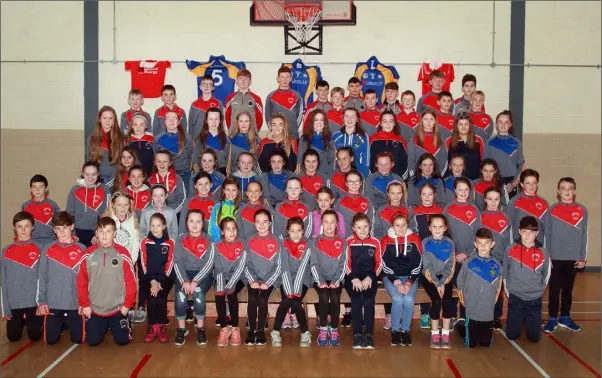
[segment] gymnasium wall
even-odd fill
[[[2,155],[2,243],[11,238],[10,219],[27,195],[28,178],[35,172],[45,173],[51,182],[53,196],[61,207],[82,163],[84,115],[83,45],[84,23],[82,2],[13,1],[1,3]],[[491,2],[356,1],[358,25],[324,28],[324,54],[306,59],[320,65],[324,78],[334,85],[345,86],[357,63],[375,54],[381,62],[395,65],[400,75],[400,87],[420,93],[420,83],[416,81],[419,66],[413,63],[437,60],[458,63],[452,92],[459,97],[461,76],[471,72],[479,78],[478,87],[486,93],[487,110],[494,115],[508,107],[510,43],[510,1]],[[99,105],[109,104],[119,112],[126,109],[130,78],[123,65],[124,60],[150,59],[169,60],[173,62],[165,81],[176,86],[178,93],[177,103],[187,110],[196,96],[196,77],[187,70],[183,60],[190,59],[204,61],[211,55],[224,55],[231,60],[244,60],[254,75],[252,89],[263,97],[275,88],[276,71],[281,62],[290,62],[296,57],[283,55],[283,33],[281,27],[249,27],[249,1],[157,2],[121,1],[99,1],[99,69]],[[525,67],[524,138],[528,165],[542,172],[542,195],[553,202],[555,181],[562,175],[574,175],[579,184],[579,197],[590,209],[591,232],[590,265],[600,265],[600,69],[557,67]],[[600,3],[596,2],[526,2],[525,64],[600,64]],[[160,104],[159,99],[147,99],[143,108],[152,113]],[[60,63],[4,63],[22,61],[71,61]]]

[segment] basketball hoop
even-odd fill
[[[312,30],[321,17],[322,10],[320,2],[306,3],[289,2],[285,1],[284,12],[286,18],[294,27],[294,33],[297,40],[301,45],[306,45],[312,36]]]

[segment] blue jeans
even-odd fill
[[[410,290],[407,294],[403,295],[399,293],[396,286],[387,277],[383,281],[384,287],[391,297],[392,299],[391,318],[393,331],[409,331],[414,311],[414,305],[418,284],[418,280],[414,281],[411,286]],[[409,276],[397,276],[396,279],[398,279],[404,284],[408,280]]]
[[[192,295],[193,304],[193,309],[197,320],[204,320],[206,315],[206,294],[213,284],[213,277],[209,276],[199,283]],[[176,320],[185,320],[186,318],[187,301],[188,297],[182,290],[182,284],[176,279],[174,304],[176,317]],[[191,271],[186,271],[187,277],[193,277],[199,272]]]

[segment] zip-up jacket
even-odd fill
[[[525,160],[523,153],[522,143],[517,139],[510,135],[496,135],[488,141],[485,151],[485,157],[491,158],[495,160],[499,166],[500,174],[503,178],[512,178],[512,183],[518,185]]]
[[[147,127],[150,128],[152,123],[152,120],[150,114],[142,109],[136,110],[130,108],[122,113],[120,119],[120,124],[122,131],[124,135],[128,132],[129,126],[132,121],[133,115],[138,114],[142,114],[147,120]]]
[[[164,233],[161,238],[157,238],[151,233],[140,242],[140,265],[142,269],[139,272],[140,279],[150,281],[154,280],[161,282],[165,280],[171,275],[174,264],[174,258],[175,240]]]
[[[364,185],[364,194],[371,202],[375,208],[388,204],[387,188],[390,183],[396,181],[403,184],[403,180],[398,174],[391,172],[387,177],[376,171],[368,176]]]
[[[475,253],[465,261],[460,270],[457,280],[459,299],[466,309],[466,314],[467,318],[477,321],[492,321],[494,318],[494,308],[502,286],[502,266],[498,261],[490,257],[484,258]]]
[[[446,145],[443,140],[439,148],[436,148],[433,134],[429,134],[425,133],[423,142],[423,146],[419,146],[416,135],[408,142],[408,165],[410,172],[410,177],[413,177],[417,173],[413,171],[416,167],[416,163],[423,154],[428,153],[432,154],[435,157],[440,174],[444,176],[448,167],[448,153]]]
[[[73,186],[69,193],[67,198],[66,211],[74,217],[75,223],[75,229],[94,230],[99,216],[106,210],[108,193],[104,185],[99,183],[92,187],[87,187],[85,183],[84,179],[77,179],[77,185]]]
[[[252,121],[252,123],[256,125],[257,131],[261,130],[263,123],[263,103],[260,97],[254,93],[250,91],[244,93],[237,91],[227,96],[225,102],[225,119],[228,130],[236,123],[236,119],[239,113],[246,111],[250,113]]]
[[[443,113],[438,110],[436,119],[440,134],[442,140],[445,141],[452,136],[453,132],[453,128],[456,121],[456,117],[452,114],[447,113]],[[449,150],[449,145],[448,148]]]
[[[225,137],[225,144],[222,144],[220,140],[219,135],[214,136],[210,133],[208,133],[206,142],[203,144],[197,139],[194,144],[192,159],[193,164],[198,164],[200,167],[200,157],[203,151],[210,148],[216,152],[217,158],[217,169],[221,168],[226,169],[228,164],[228,160],[230,151],[230,145],[231,143],[229,138]]]
[[[236,166],[240,153],[247,152],[251,152],[251,145],[248,133],[243,133],[239,132],[238,134],[230,138],[230,142],[228,145],[229,150],[227,153],[226,157],[228,165],[230,171],[234,171],[239,168]],[[255,153],[252,154],[256,155],[259,150],[260,140],[261,138],[257,135],[255,139]]]
[[[377,110],[370,110],[366,109],[360,113],[360,124],[362,128],[365,132],[369,139],[371,139],[373,135],[378,132],[378,126],[380,122],[381,115],[381,111]]]
[[[439,287],[449,283],[453,277],[455,269],[455,244],[450,238],[445,237],[441,240],[437,240],[430,236],[422,241],[422,248],[423,252],[422,256],[423,272],[424,277],[430,282]]]
[[[211,184],[210,195],[211,199],[215,202],[219,202],[221,198],[222,189],[223,183],[227,177],[220,172],[216,170],[210,173],[206,172],[210,177],[212,185]],[[187,191],[188,197],[192,197],[196,193],[195,182],[196,174],[191,176]]]
[[[483,112],[475,112],[469,111],[468,113],[473,125],[472,129],[476,135],[481,137],[486,144],[489,141],[492,135],[495,128],[494,126],[494,122],[491,116]]]
[[[252,171],[250,176],[248,177],[244,177],[240,171],[237,170],[232,173],[230,177],[233,177],[238,181],[242,196],[242,201],[247,201],[246,192],[246,190],[248,186],[251,182],[260,181],[260,175],[254,171]]]
[[[297,140],[291,137],[290,142],[290,153],[286,154],[285,146],[283,142],[277,142],[270,138],[266,137],[261,140],[257,154],[257,157],[260,173],[266,174],[264,173],[271,171],[270,162],[270,157],[273,151],[279,150],[283,151],[288,158],[284,168],[285,170],[296,171],[298,158],[298,145]]]
[[[485,191],[490,187],[495,185],[491,182],[487,182],[481,179],[477,179],[472,182],[472,187],[474,194],[474,204],[482,211],[486,209],[485,197]],[[501,205],[504,210],[508,208],[509,197],[505,185],[501,184],[500,186],[501,192]]]
[[[318,236],[323,234],[323,230],[321,220],[322,215],[319,210],[314,210],[311,212],[312,222],[312,229],[313,229],[311,237],[314,238]],[[338,221],[337,224],[337,230],[336,234],[341,238],[345,238],[345,221],[341,213],[335,210],[334,211],[336,212]]]
[[[164,185],[166,187],[168,194],[166,202],[168,206],[172,208],[177,214],[181,211],[186,198],[186,187],[179,175],[177,175],[175,169],[171,168],[163,178],[159,173],[155,173],[150,176],[148,181],[152,190],[153,185],[160,184]]]
[[[408,220],[408,228],[414,232],[418,232],[418,228],[413,210],[404,206],[393,206],[386,203],[376,210],[376,215],[374,219],[373,236],[380,240],[387,234],[387,232],[392,225],[392,220],[395,215],[402,214],[406,216]]]
[[[356,278],[363,279],[368,276],[378,276],[382,269],[382,255],[381,246],[379,240],[373,237],[369,237],[366,239],[361,239],[354,234],[346,240],[347,247],[346,252],[346,279],[351,280]]]
[[[415,130],[419,123],[421,118],[419,114],[414,111],[407,113],[403,110],[396,117],[398,123],[400,127],[400,134],[406,142],[407,142],[414,138],[415,134]]]
[[[77,287],[79,306],[84,307],[91,307],[93,313],[99,316],[109,317],[119,312],[121,307],[131,308],[135,303],[137,291],[133,265],[128,252],[124,247],[116,244],[109,248],[103,248],[96,244],[87,249],[82,257],[77,278]]]
[[[335,152],[334,147],[331,143],[326,147],[322,138],[324,136],[316,132],[312,137],[310,144],[306,139],[304,135],[300,137],[298,154],[301,167],[303,167],[302,159],[305,153],[309,148],[313,149],[318,153],[320,164],[318,170],[319,175],[323,177],[325,180],[330,178],[334,172],[335,166]]]
[[[78,243],[65,244],[55,241],[45,247],[40,256],[38,276],[37,295],[36,301],[38,305],[48,305],[49,308],[60,310],[78,310],[77,277],[81,263],[85,253],[86,247]]]
[[[33,231],[32,232],[32,239],[39,241],[43,244],[47,244],[55,240],[55,236],[51,221],[54,214],[60,211],[58,206],[54,201],[47,198],[41,201],[35,201],[33,198],[23,203],[21,210],[30,213],[33,217],[35,222]]]
[[[370,200],[366,196],[348,194],[335,201],[334,209],[340,212],[345,221],[345,236],[348,237],[353,234],[352,227],[352,220],[354,215],[358,213],[363,213],[368,216],[371,227],[374,228],[374,208]]]
[[[356,97],[350,96],[348,96],[344,98],[344,108],[352,107],[353,108],[357,109],[360,113],[365,110],[365,101],[363,97],[361,96]]]
[[[37,283],[38,277],[39,261],[42,249],[40,245],[31,240],[25,241],[19,241],[15,240],[2,250],[1,263],[2,282],[1,283],[1,299],[2,313],[3,317],[8,317],[12,316],[11,309],[19,309],[32,307],[36,306]]]
[[[544,248],[534,247],[528,248],[519,243],[514,243],[509,247],[504,256],[503,269],[504,286],[508,297],[510,293],[526,301],[542,298],[550,276],[551,270],[550,256]]]
[[[545,237],[552,261],[553,260],[586,261],[588,250],[588,211],[582,204],[575,202],[568,204],[557,202],[550,207],[546,215],[545,228]]]
[[[333,107],[326,113],[329,130],[332,135],[338,131],[342,128],[344,124],[343,119],[344,121],[344,111],[345,107],[338,109]]]
[[[180,148],[178,140],[179,136],[178,133],[172,134],[165,131],[156,135],[153,145],[153,152],[155,154],[161,151],[167,151],[171,154],[172,166],[177,172],[185,172],[190,171],[191,164],[194,159],[193,153],[195,152],[193,143],[190,137],[186,135],[182,148]]]
[[[498,261],[503,262],[504,254],[509,246],[509,245],[513,243],[512,236],[512,226],[508,218],[504,212],[500,211],[490,211],[486,210],[481,212],[480,222],[482,226],[492,231],[493,237],[495,244],[491,252],[491,256]]]
[[[147,177],[152,174],[152,170],[154,162],[154,152],[153,147],[155,138],[151,132],[147,132],[140,137],[137,137],[132,134],[130,140],[129,145],[137,154],[141,165]]]
[[[304,238],[310,238],[312,230],[312,222],[311,211],[304,203],[299,200],[290,200],[288,198],[277,204],[274,210],[273,223],[273,231],[274,235],[282,240],[287,236],[286,228],[288,220],[295,217],[299,217],[303,220],[304,226]]]
[[[416,106],[416,110],[418,114],[422,114],[426,109],[430,109],[435,111],[439,111],[439,105],[437,104],[438,98],[439,93],[435,93],[431,91],[420,97],[418,101]]]
[[[107,181],[103,183],[107,186],[105,187],[111,188],[113,184],[113,178],[117,169],[118,163],[111,164],[109,154],[108,140],[104,139],[101,146],[103,153],[103,158],[99,165],[99,177]],[[85,148],[85,155],[89,158],[91,138],[91,135],[87,140]]]
[[[208,100],[204,100],[202,96],[193,102],[192,103],[189,112],[189,119],[187,132],[193,140],[196,139],[201,132],[203,128],[206,114],[209,108],[218,108],[223,115],[223,106],[221,101],[213,96]]]
[[[376,161],[379,154],[386,152],[392,152],[394,159],[394,165],[392,171],[405,180],[409,177],[408,164],[408,147],[406,141],[400,136],[392,132],[385,132],[381,130],[369,138],[370,150],[370,171],[376,174]]]
[[[153,203],[154,202],[149,202],[149,205],[141,212],[140,219],[140,235],[147,235],[150,230],[150,219],[155,213],[159,213],[163,215],[166,219],[167,231],[172,238],[176,239],[178,235],[178,231],[177,216],[175,211],[171,207],[164,205],[159,211]]]
[[[198,237],[193,237],[188,233],[180,236],[176,242],[174,256],[174,269],[176,276],[181,285],[187,281],[192,281],[199,283],[212,274],[214,266],[215,250],[210,238],[203,234]],[[197,272],[195,276],[190,277],[187,272]]]
[[[236,219],[236,214],[237,208],[235,205],[234,201],[225,200],[216,203],[211,212],[208,229],[209,233],[215,243],[221,239],[221,231],[219,227],[219,223],[226,218]]]
[[[268,95],[265,102],[265,116],[267,124],[269,125],[275,113],[282,113],[286,118],[288,123],[289,135],[295,139],[298,139],[299,135],[299,131],[298,130],[302,120],[303,114],[303,100],[300,94],[292,89],[286,90],[277,89]]]
[[[361,173],[364,178],[369,176],[370,155],[368,135],[356,133],[350,135],[346,133],[344,129],[341,129],[333,134],[332,138],[335,148],[339,149],[343,147],[351,147],[354,152],[354,160],[357,170]]]
[[[399,276],[409,276],[408,281],[411,283],[415,282],[421,274],[422,264],[422,242],[417,234],[408,229],[406,233],[403,237],[397,237],[394,229],[390,228],[385,236],[381,239],[381,245],[383,265],[383,271],[387,278],[393,283],[397,280]]]
[[[465,166],[463,173],[463,175],[471,180],[477,179],[480,174],[480,165],[485,153],[485,144],[481,136],[475,135],[475,148],[473,149],[468,148],[468,144],[461,139],[459,139],[454,150],[452,145],[453,139],[451,136],[444,140],[448,151],[448,160],[450,160],[456,156],[462,156],[464,160]]]
[[[545,225],[546,215],[548,212],[549,205],[547,201],[538,195],[533,196],[529,196],[523,193],[520,193],[512,199],[509,204],[506,213],[512,225],[513,237],[514,241],[519,240],[520,236],[519,231],[521,219],[526,216],[532,216],[537,219],[539,227],[539,232],[535,240],[542,246],[546,247],[545,232]]]
[[[183,130],[188,130],[186,114],[184,110],[174,103],[171,109],[170,109],[165,105],[162,106],[155,111],[153,118],[152,127],[152,131],[155,136],[165,131],[165,125],[164,121],[166,113],[173,109],[178,115],[181,120],[181,126],[185,129]]]
[[[310,258],[310,269],[314,282],[319,285],[328,283],[332,283],[339,286],[343,281],[346,267],[347,248],[345,240],[339,237],[328,237],[323,234],[310,241],[310,248],[312,252]]]
[[[283,170],[278,175],[270,170],[262,175],[260,181],[262,185],[264,198],[268,201],[271,206],[274,207],[279,203],[283,201],[286,197],[286,183],[289,178],[295,176],[293,172],[287,170]]]
[[[421,204],[413,208],[414,216],[416,220],[416,224],[420,238],[423,240],[430,235],[430,231],[428,227],[430,220],[430,216],[437,214],[443,214],[443,208],[435,204],[429,207],[428,207]]]
[[[296,243],[289,238],[285,238],[282,244],[282,283],[285,293],[281,294],[288,297],[295,296],[301,297],[303,286],[311,287],[312,281],[310,270],[310,263],[311,250],[308,241],[304,239]]]
[[[252,204],[248,202],[246,203],[241,203],[238,211],[236,214],[236,222],[238,227],[238,231],[239,239],[244,242],[246,241],[256,234],[255,221],[255,215],[258,210],[262,209],[266,209],[271,213],[273,212],[271,206],[268,204],[263,202],[259,204]]]
[[[454,187],[455,181],[457,177],[453,176],[447,176],[443,181],[445,189],[444,194],[445,192],[445,203],[450,204],[454,202],[456,198]],[[474,196],[473,187],[471,186],[468,200],[470,203],[474,203]],[[468,178],[464,176],[460,177]]]
[[[152,198],[151,194],[150,189],[145,183],[139,189],[135,189],[130,185],[125,189],[123,191],[132,197],[134,201],[134,206],[137,216],[140,217],[142,212],[150,203]]]
[[[244,243],[239,240],[230,243],[223,240],[214,244],[215,254],[215,265],[214,269],[215,283],[215,295],[222,295],[232,293],[241,279],[246,265],[247,253],[246,254]]]
[[[247,253],[247,259],[244,272],[243,281],[247,284],[255,282],[263,283],[271,287],[277,287],[280,283],[280,278],[282,271],[282,250],[281,241],[275,236],[271,234],[265,237],[257,235],[250,238],[245,245],[245,250]]]
[[[318,171],[313,177],[308,175],[302,170],[300,178],[302,190],[301,197],[301,201],[309,208],[307,209],[313,210],[318,208],[317,201],[317,194],[320,189],[324,186],[329,187],[329,180],[322,175],[320,175]]]
[[[445,187],[442,179],[432,177],[428,178],[422,177],[418,179],[414,177],[408,181],[408,206],[417,206],[421,203],[420,198],[419,189],[427,182],[431,183],[435,188],[435,198],[436,204],[442,207],[446,205]]]
[[[336,170],[333,175],[330,181],[330,188],[333,193],[335,201],[336,200],[344,196],[349,194],[346,184],[345,173],[343,173],[338,170]],[[361,193],[363,194],[364,187],[362,184]]]
[[[116,243],[126,248],[130,255],[132,262],[137,262],[139,256],[140,240],[140,236],[145,234],[140,234],[136,226],[134,215],[130,214],[123,222],[118,217],[114,215],[111,218],[116,222],[116,230],[114,238]]]
[[[182,233],[186,232],[186,218],[190,210],[200,210],[203,214],[203,233],[208,231],[212,211],[215,205],[215,201],[210,197],[200,197],[197,192],[191,197],[187,198],[182,208],[180,215],[178,233]],[[173,237],[178,236],[169,234]]]
[[[463,253],[470,255],[475,249],[474,244],[476,231],[481,227],[480,218],[480,211],[473,204],[467,203],[460,203],[456,201],[445,207],[443,213],[448,222],[449,231],[456,248],[456,254]]]

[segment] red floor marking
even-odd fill
[[[24,345],[16,351],[1,362],[0,367],[4,367],[4,366],[15,358],[21,353],[28,348],[33,345],[33,341],[30,341],[30,342]]]
[[[452,372],[455,378],[462,378],[462,377],[459,371],[456,367],[452,360],[448,358],[447,360],[446,358],[446,362],[448,366]]]
[[[144,367],[146,364],[150,359],[152,355],[148,354],[145,354],[139,363],[136,367],[132,372],[130,376],[130,378],[136,378],[140,372]]]
[[[598,378],[602,378],[601,377],[600,373],[593,368],[579,357],[572,351],[566,346],[553,336],[548,334],[547,336],[562,349],[588,370]]]

